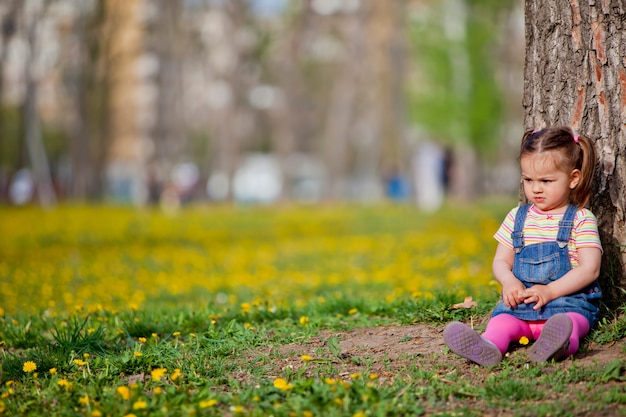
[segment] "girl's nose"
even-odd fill
[[[541,183],[539,182],[533,182],[532,190],[536,193],[541,192],[542,188],[541,187]]]

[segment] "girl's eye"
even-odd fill
[[[524,178],[524,180],[522,181],[529,183],[532,181],[532,180],[528,178]]]
[[[552,180],[542,180],[543,183],[548,183],[552,182]]]

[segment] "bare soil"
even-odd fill
[[[302,364],[301,355],[307,355],[317,360],[328,360],[333,362],[336,368],[341,370],[341,376],[349,376],[354,373],[366,371],[377,374],[382,378],[397,378],[402,375],[402,371],[419,359],[428,359],[434,369],[448,368],[475,373],[478,366],[454,354],[447,352],[442,338],[443,326],[416,324],[408,326],[388,326],[360,328],[344,332],[325,331],[305,342],[288,344],[278,347],[270,348],[261,354],[267,355],[273,351],[273,356],[282,357],[282,367],[299,368]],[[617,358],[626,358],[624,347],[625,340],[606,345],[600,345],[591,342],[585,346],[574,357],[549,366],[568,367],[574,362],[579,366],[607,364]],[[516,359],[527,360],[526,347],[520,347],[507,354],[503,361]],[[328,340],[337,338],[340,352],[333,352]]]
[[[255,361],[263,356],[270,365],[263,371],[265,378],[275,378],[283,374],[287,367],[309,377],[324,376],[349,381],[354,373],[367,377],[372,374],[377,375],[379,383],[390,384],[396,381],[410,381],[415,378],[416,370],[429,372],[444,383],[454,384],[453,380],[465,380],[477,385],[484,383],[492,373],[502,372],[502,367],[485,368],[470,362],[448,351],[443,342],[442,334],[444,325],[420,324],[404,326],[383,326],[360,328],[348,331],[325,331],[305,341],[266,348],[249,354],[247,359]],[[599,345],[589,341],[576,355],[561,362],[545,364],[541,372],[545,374],[569,369],[573,366],[604,370],[608,364],[618,358],[625,359],[625,339],[608,345]],[[450,397],[445,406],[450,413],[460,406],[469,406],[485,415],[520,415],[519,411],[492,409],[479,398],[469,396],[465,398]],[[573,384],[566,394],[551,394],[543,400],[559,404],[573,403],[590,394],[588,384]],[[527,354],[528,346],[522,346],[512,350],[503,360],[503,367],[508,360],[513,367],[520,368],[530,366]],[[612,415],[623,415],[623,405],[617,404],[601,405],[600,415],[597,409],[573,411],[573,415],[581,416]],[[609,385],[620,384],[625,382],[612,380],[598,386],[593,390],[606,390]],[[246,371],[235,377],[243,381],[249,380],[251,372]],[[307,355],[313,358],[309,363],[303,362],[302,355]]]

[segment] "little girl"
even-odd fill
[[[578,350],[579,342],[598,320],[598,304],[601,294],[597,279],[599,273],[602,250],[595,216],[584,207],[589,200],[596,161],[594,146],[590,139],[573,133],[568,127],[551,127],[540,130],[526,132],[523,137],[519,156],[524,192],[529,203],[511,210],[494,236],[498,243],[492,266],[495,277],[502,286],[502,297],[495,309],[484,333],[480,335],[461,322],[450,322],[443,333],[445,343],[456,354],[484,366],[491,366],[500,362],[510,343],[519,341],[522,336],[535,341],[528,354],[533,362],[541,362],[566,358]]]

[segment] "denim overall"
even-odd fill
[[[545,242],[524,246],[523,228],[530,204],[519,207],[515,220],[514,229],[511,235],[513,241],[514,255],[513,274],[528,288],[537,284],[547,284],[560,278],[571,269],[571,264],[568,251],[568,243],[577,207],[573,205],[569,205],[560,223],[556,241],[550,242]],[[538,310],[532,310],[536,303],[521,304],[516,308],[508,307],[501,301],[493,311],[492,316],[500,314],[509,314],[526,321],[537,320],[545,320],[558,313],[573,312],[581,314],[586,317],[592,326],[597,322],[599,309],[597,305],[602,294],[597,280],[586,288],[577,293],[555,299]]]

